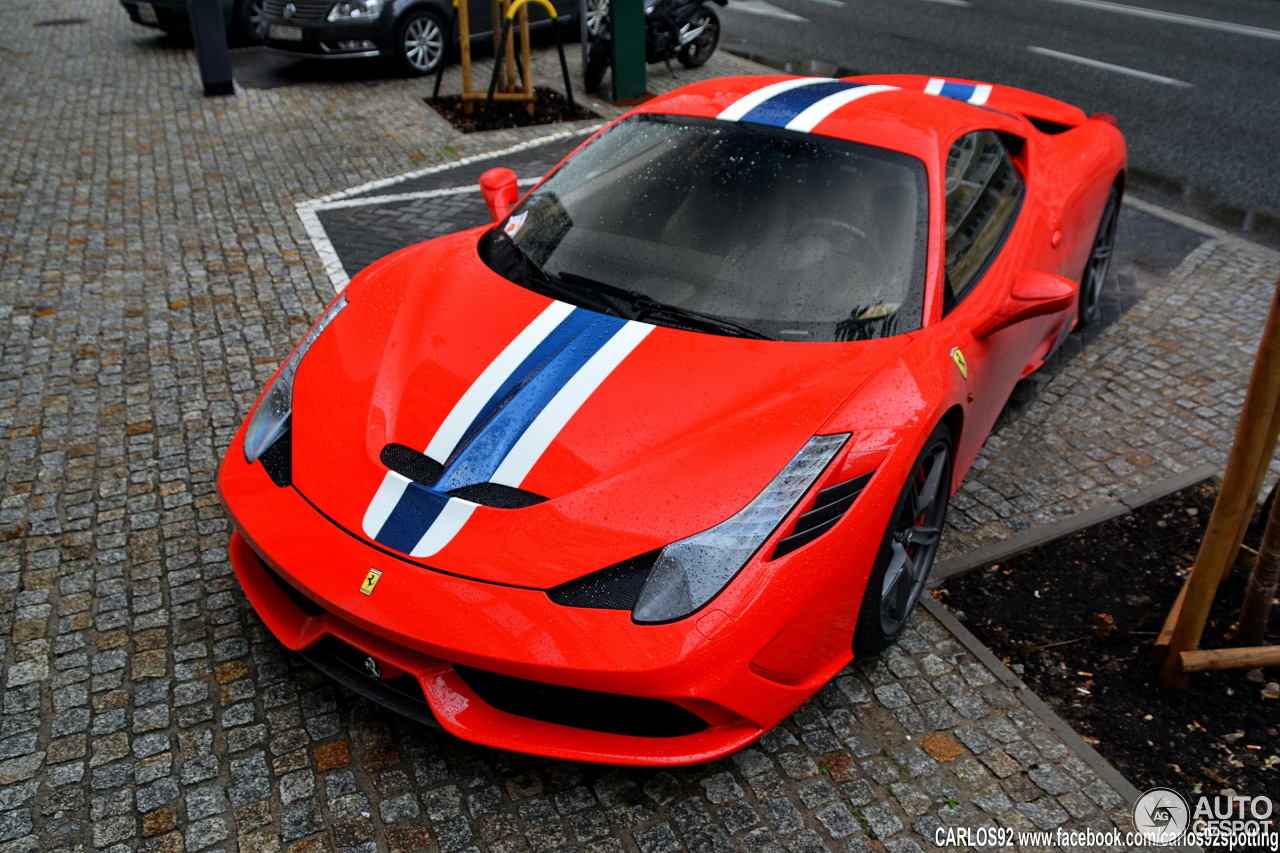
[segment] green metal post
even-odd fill
[[[645,55],[645,35],[644,0],[613,0],[610,4],[610,14],[612,18],[613,48],[612,80],[614,101],[624,101],[645,96],[647,85]]]

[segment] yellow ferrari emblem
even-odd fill
[[[950,353],[952,359],[963,378],[968,378],[968,368],[967,361],[963,353],[958,347],[954,347]]]
[[[374,569],[370,569],[363,581],[360,588],[360,592],[366,595],[372,595],[382,575],[381,571]]]

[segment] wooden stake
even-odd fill
[[[1260,667],[1280,665],[1280,646],[1260,646],[1217,650],[1202,650],[1183,652],[1179,655],[1182,672],[1187,673],[1233,669],[1251,669]]]
[[[1238,642],[1244,646],[1260,646],[1264,640],[1280,574],[1280,508],[1280,501],[1271,504],[1258,557],[1251,569],[1245,592],[1239,620]]]
[[[1221,488],[1187,585],[1185,598],[1174,627],[1161,672],[1161,680],[1172,686],[1186,686],[1186,675],[1182,666],[1182,653],[1198,649],[1211,604],[1221,580],[1238,554],[1245,527],[1256,502],[1256,490],[1250,487],[1260,480],[1259,470],[1268,464],[1274,445],[1267,445],[1280,392],[1280,281],[1273,297]]]
[[[1163,625],[1154,642],[1153,653],[1157,664],[1163,664],[1168,654],[1169,646],[1173,636],[1174,629],[1180,618],[1186,597],[1191,575],[1188,573],[1170,610]]]
[[[472,92],[472,63],[468,5],[468,0],[455,0],[458,4],[458,17],[463,85],[462,90],[462,103],[464,115],[471,115],[472,105],[466,97]]]
[[[505,92],[516,92],[517,78],[515,64],[515,37],[509,37],[502,46],[504,59],[503,76],[500,86]],[[510,0],[501,0],[501,5],[504,21],[507,12],[510,7]]]
[[[491,10],[491,27],[493,38],[493,55],[495,64],[498,68],[497,72],[499,81],[498,90],[506,91],[505,80],[501,66],[502,56],[501,31],[504,19],[505,4],[499,0],[490,0]]]
[[[520,39],[520,51],[523,74],[523,92],[531,98],[526,104],[527,115],[533,116],[535,112],[535,102],[536,96],[533,89],[531,63],[531,49],[528,16],[528,6],[520,6],[519,15]],[[559,21],[552,21],[553,26],[559,26]]]

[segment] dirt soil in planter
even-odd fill
[[[536,98],[534,115],[530,116],[523,103],[493,102],[487,123],[484,119],[485,102],[473,102],[472,111],[469,115],[464,112],[461,96],[443,96],[434,101],[429,97],[424,99],[428,106],[432,107],[461,132],[470,133],[481,131],[522,127],[598,118],[596,114],[579,103],[571,107],[567,98],[558,92],[547,88],[535,87]]]
[[[937,595],[988,646],[1140,790],[1163,785],[1185,794],[1217,794],[1228,788],[1241,795],[1268,796],[1280,803],[1280,668],[1195,674],[1186,689],[1172,689],[1160,683],[1151,645],[1194,560],[1216,496],[1216,486],[1201,483],[1126,515],[948,582]],[[1230,633],[1242,600],[1246,571],[1238,565],[1216,598],[1201,646],[1210,649],[1231,646]],[[1280,606],[1273,610],[1266,644],[1280,644]],[[1260,539],[1256,518],[1251,541]]]

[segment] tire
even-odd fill
[[[393,54],[398,67],[406,76],[422,76],[435,72],[444,59],[445,49],[445,23],[433,9],[417,8],[407,13],[397,26]]]
[[[598,36],[591,41],[588,48],[587,62],[584,73],[584,88],[588,93],[593,94],[599,90],[610,63],[611,45],[611,28],[606,22],[601,28]]]
[[[1099,316],[1101,297],[1110,268],[1114,248],[1121,194],[1118,183],[1112,188],[1100,219],[1097,233],[1081,281],[1076,329],[1083,329],[1096,322]]]
[[[952,439],[946,424],[939,424],[930,436],[914,465],[896,504],[864,593],[853,640],[855,656],[876,654],[894,642],[906,626],[925,587],[937,553],[948,506],[952,468]]]
[[[720,37],[720,22],[714,10],[705,7],[694,13],[687,26],[694,28],[705,26],[704,30],[697,38],[680,48],[677,57],[679,62],[686,67],[692,68],[702,66],[716,50]]]
[[[263,8],[265,0],[241,0],[236,7],[236,22],[239,35],[244,43],[250,45],[257,45],[263,43],[266,33],[267,24],[263,15]]]

